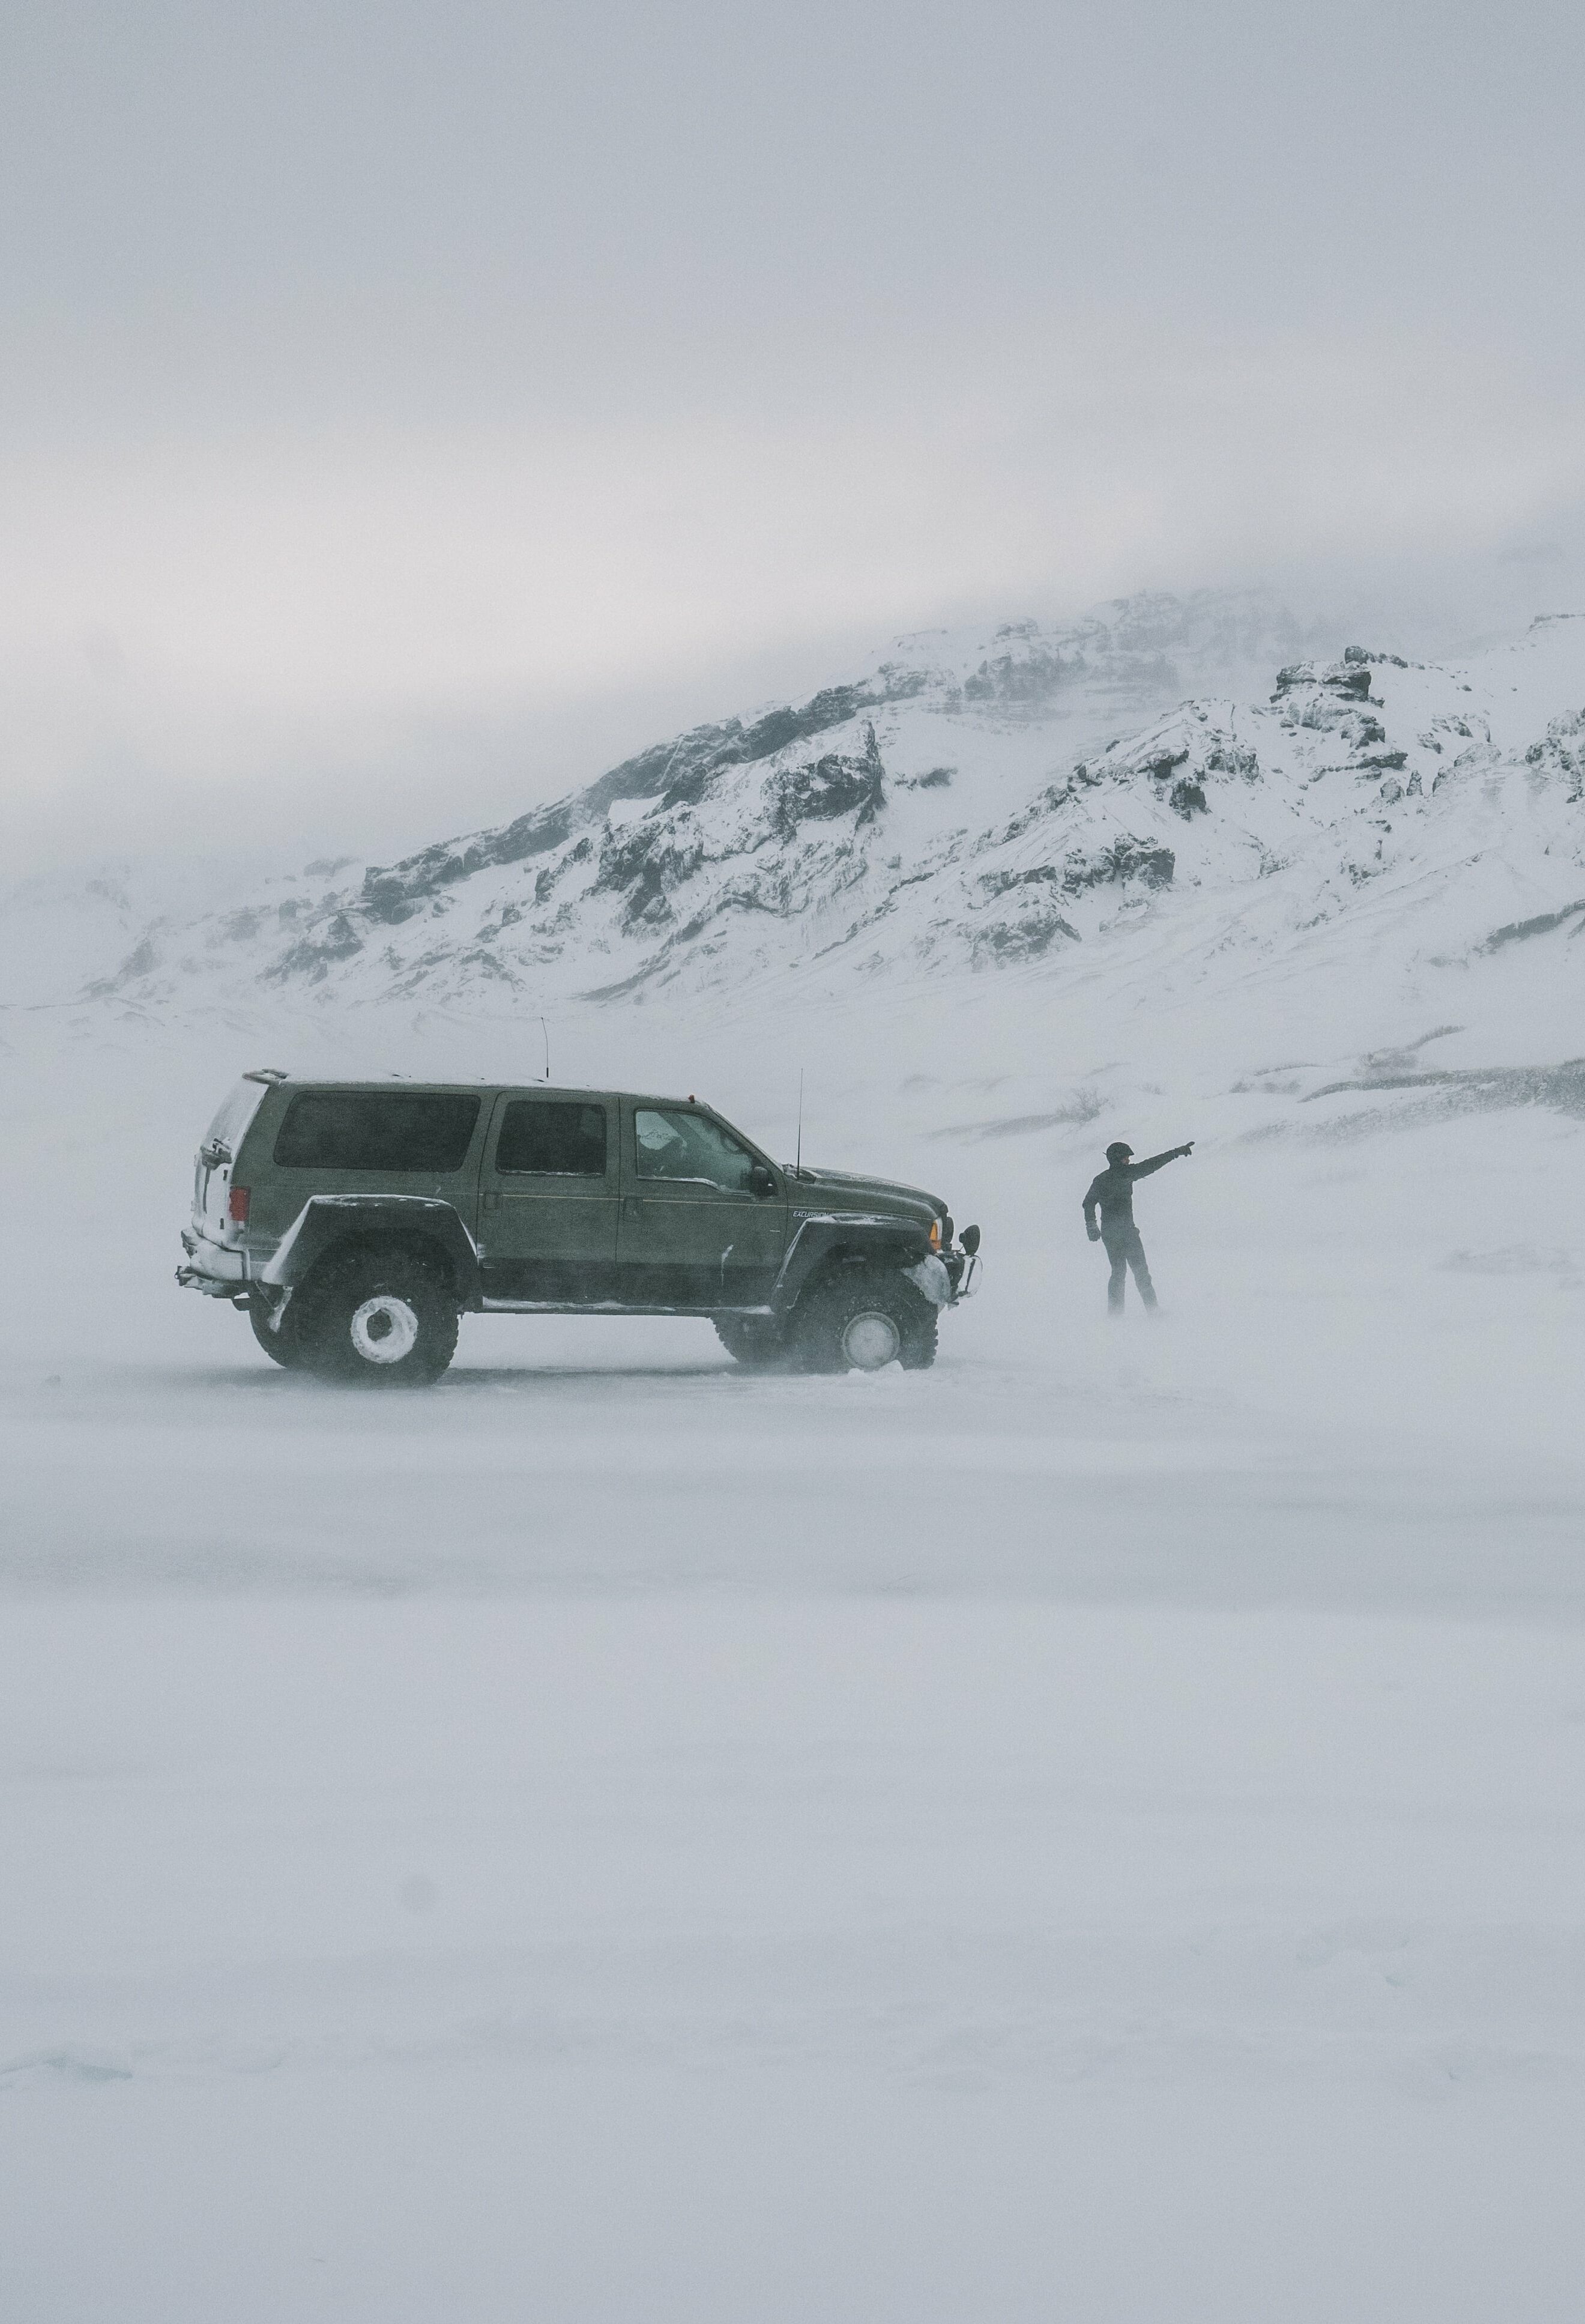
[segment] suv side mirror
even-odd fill
[[[774,1194],[777,1190],[776,1179],[771,1170],[762,1163],[756,1163],[751,1166],[748,1179],[749,1191],[755,1196],[762,1199]]]
[[[965,1253],[972,1257],[977,1254],[981,1245],[981,1236],[979,1225],[972,1225],[961,1231],[960,1245]]]

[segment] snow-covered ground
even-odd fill
[[[984,1290],[945,1324],[934,1372],[829,1381],[736,1375],[705,1324],[468,1319],[456,1368],[428,1396],[338,1395],[272,1370],[236,1315],[170,1283],[192,1146],[239,1065],[533,1074],[540,1028],[509,1002],[332,1008],[295,997],[12,1011],[0,1153],[0,1416],[7,1517],[0,1547],[0,2314],[58,2324],[1559,2324],[1578,2315],[1585,2240],[1576,2182],[1585,2111],[1585,1463],[1578,1425],[1585,1329],[1584,1124],[1572,920],[1479,954],[1427,945],[1439,893],[1506,899],[1553,863],[1560,910],[1578,870],[1548,853],[1561,777],[1516,872],[1490,785],[1470,810],[1488,853],[1460,866],[1445,833],[1318,932],[1235,915],[1226,889],[989,972],[914,958],[825,997],[785,983],[557,1013],[557,1072],[591,1084],[698,1090],[783,1154],[806,1067],[805,1157],[922,1182],[986,1229]],[[1166,1314],[1112,1329],[1077,1204],[1108,1137],[1199,1145],[1138,1197]]]

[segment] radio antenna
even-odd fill
[[[801,1138],[804,1095],[805,1069],[800,1066],[795,1171],[795,1176],[801,1176]]]
[[[544,1041],[545,1066],[545,1079],[548,1084],[550,1079],[550,1063],[548,1029],[545,1018],[541,1016],[539,1019]]]

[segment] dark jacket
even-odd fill
[[[1087,1229],[1095,1232],[1095,1213],[1100,1210],[1101,1231],[1133,1226],[1132,1193],[1134,1182],[1159,1170],[1185,1149],[1173,1148],[1140,1162],[1113,1163],[1092,1181],[1083,1201]]]

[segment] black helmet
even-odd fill
[[[1115,1141],[1106,1148],[1106,1159],[1110,1162],[1116,1162],[1130,1158],[1134,1149],[1125,1141]]]

